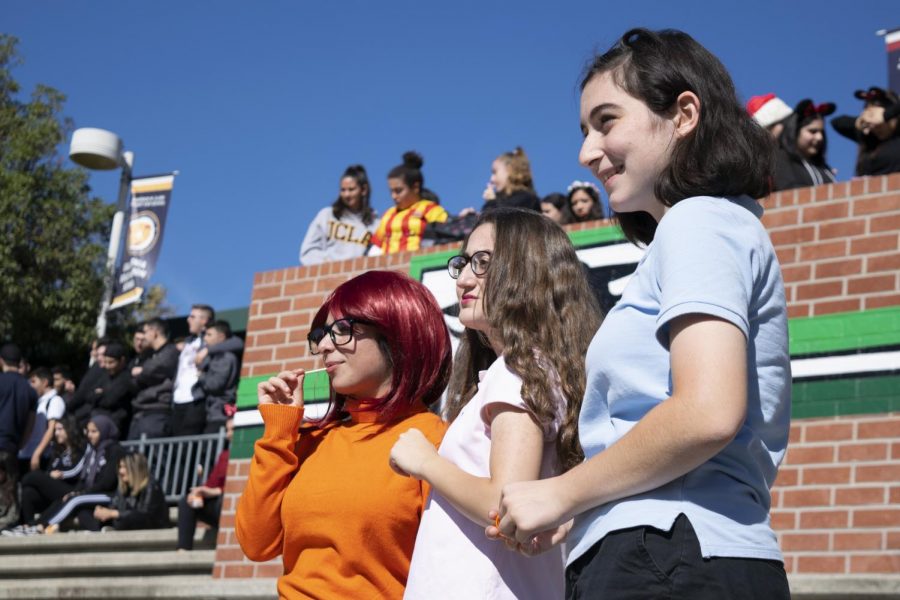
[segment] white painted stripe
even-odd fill
[[[237,428],[263,425],[263,421],[260,413],[257,409],[240,411],[235,414],[234,423]],[[307,405],[304,414],[304,419],[318,419],[324,416],[328,406],[328,402],[321,402]]]
[[[639,262],[645,251],[645,250],[630,243],[622,243],[618,244],[602,246],[578,250],[577,254],[580,260],[584,262],[590,267],[597,267],[624,264],[635,264]]]
[[[142,187],[156,186],[162,184],[174,184],[174,175],[165,175],[163,176],[140,178],[136,178],[132,180],[133,186],[139,189]]]
[[[792,374],[795,379],[831,375],[843,375],[855,373],[861,373],[896,370],[900,370],[900,351],[889,351],[887,352],[880,352],[822,357],[792,360]]]

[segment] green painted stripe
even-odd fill
[[[421,281],[422,272],[446,267],[448,260],[459,253],[459,247],[447,251],[429,254],[415,256],[411,259],[410,264],[409,275],[417,281]]]
[[[568,233],[570,239],[576,248],[612,242],[627,241],[621,229],[616,225],[610,225],[598,228],[576,231],[572,231]]]
[[[229,456],[230,460],[239,459],[247,459],[252,457],[254,444],[257,439],[262,436],[264,430],[264,426],[252,426],[250,427],[236,428],[234,432],[232,441],[230,447],[230,452]]]
[[[790,319],[789,324],[791,356],[859,349],[900,344],[900,306],[855,312],[830,314],[821,316]]]
[[[329,397],[329,380],[326,372],[322,371],[312,373],[304,379],[303,389],[305,403],[313,404],[327,401]],[[237,393],[237,408],[242,409],[248,409],[257,407],[257,384],[276,374],[275,373],[259,376],[242,378],[239,383]]]
[[[900,375],[887,375],[883,376],[800,382],[792,385],[792,418],[822,417],[857,414],[877,414],[900,410]]]

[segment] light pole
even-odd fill
[[[96,325],[97,338],[104,336],[106,331],[106,313],[111,302],[115,275],[115,267],[118,256],[129,188],[132,177],[134,154],[124,150],[123,142],[116,134],[106,130],[95,128],[80,128],[74,132],[71,140],[69,156],[74,162],[89,169],[98,170],[110,170],[120,167],[122,170],[118,195],[117,210],[113,219],[107,258],[104,294]]]

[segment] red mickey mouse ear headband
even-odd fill
[[[853,93],[855,98],[868,102],[883,102],[887,101],[886,93],[884,89],[874,86],[866,90],[857,90]]]
[[[817,117],[825,117],[834,113],[836,109],[836,105],[834,103],[830,102],[821,103],[816,106],[811,99],[804,99],[799,102],[795,109],[795,113],[804,118]]]

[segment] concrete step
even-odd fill
[[[66,598],[85,600],[111,600],[115,599],[130,600],[170,599],[215,600],[270,600],[276,597],[276,579],[218,580],[207,576],[161,575],[150,577],[139,576],[96,578],[21,579],[4,581],[0,587],[0,599],[32,599],[36,600]]]
[[[99,578],[117,576],[166,574],[195,575],[211,575],[215,558],[215,550],[200,550],[180,553],[173,550],[150,552],[85,552],[73,554],[57,554],[52,556],[19,554],[4,556],[0,564],[0,579],[23,578],[95,577]]]
[[[177,528],[168,529],[100,532],[78,531],[64,532],[51,535],[36,535],[16,537],[0,536],[0,557],[13,554],[38,554],[96,552],[174,550],[177,543]],[[215,535],[213,530],[197,528],[194,538],[194,548],[199,549],[210,549],[215,547]]]

